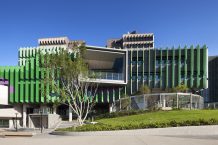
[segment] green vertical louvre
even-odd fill
[[[32,48],[28,49],[29,53],[29,57],[32,57],[32,49],[30,49]]]
[[[57,94],[60,94],[60,80],[58,79],[57,82]],[[60,73],[59,72],[61,71],[57,70],[56,71],[57,75],[56,73],[57,77],[57,78],[60,78]],[[55,99],[58,99],[56,95]]]
[[[110,93],[108,89],[107,90],[107,102],[111,101],[109,99],[110,94],[108,93]]]
[[[119,96],[118,96],[120,100],[121,96],[121,90],[120,92],[121,88],[118,89],[119,93],[118,91],[119,95],[118,93]]]
[[[185,57],[184,64],[185,62],[184,71],[185,75],[184,73],[185,83],[186,87],[187,85],[187,58],[188,60],[187,53],[187,48],[186,45],[184,49],[185,53]]]
[[[40,70],[39,65],[39,57],[40,56],[36,55],[35,64],[36,77],[35,75],[36,79],[39,79],[39,68]]]
[[[150,84],[150,48],[148,51],[148,86],[151,87]]]
[[[153,66],[154,70],[153,83],[153,87],[155,88],[156,87],[155,83],[156,85],[156,50],[154,50],[154,68]]]
[[[115,91],[113,87],[113,102],[115,102]]]
[[[52,93],[56,92],[55,91],[53,87],[55,85],[55,81],[53,79],[52,83],[51,87],[52,86],[50,91],[49,89],[49,94],[51,90]],[[56,98],[55,96],[52,96],[51,99],[52,102],[54,102]],[[52,71],[52,75],[55,75],[54,68]],[[88,96],[84,96],[87,98],[88,98]]]
[[[199,88],[200,86],[200,47],[198,44],[197,49],[197,86],[195,87]]]
[[[132,93],[132,49],[130,52],[130,68],[131,66],[130,71],[130,85],[131,89],[130,87],[131,91],[131,95]]]
[[[165,88],[168,88],[168,63],[169,65],[168,60],[168,47],[166,50],[166,79],[165,77],[166,81]]]
[[[194,77],[193,79],[194,72],[194,49],[192,45],[191,47],[191,55],[190,68],[191,73],[190,74],[190,88],[194,87],[193,86]]]
[[[50,88],[49,84],[50,86],[49,82],[46,82],[46,95],[45,93],[46,97],[46,102],[49,102],[51,98],[50,97],[50,93],[49,95],[50,91],[49,93]],[[46,69],[46,78],[49,78],[49,73],[50,73],[48,69]]]
[[[22,48],[20,48],[19,51],[19,58],[23,57],[22,56]]]
[[[35,68],[34,70],[35,65],[34,58],[30,58],[30,69],[31,75],[30,75],[32,80],[33,78],[34,80],[35,75],[34,74]]]
[[[24,80],[24,76],[25,66],[20,66],[20,79],[23,80]]]
[[[29,57],[29,51],[26,47],[25,49],[25,53],[26,51],[25,56],[25,57]]]
[[[179,45],[178,52],[179,50],[178,55],[178,85],[182,84],[181,83],[181,49]]]
[[[101,102],[104,103],[104,93],[102,88],[101,91]]]
[[[28,103],[29,103],[29,81],[25,81],[25,102]]]
[[[12,103],[14,103],[14,96],[15,90],[14,85],[15,87],[14,80],[14,71],[15,71],[12,67],[10,70],[10,78],[9,83],[11,87],[12,85],[13,89],[13,93],[11,92],[9,92],[10,94],[9,102]],[[7,73],[8,73],[8,72],[7,71]]]
[[[99,103],[98,97],[98,93],[96,93],[95,98],[95,102],[98,103]]]
[[[172,56],[172,88],[175,87],[175,50],[173,46],[172,53],[173,53]]]
[[[137,90],[135,91],[138,91],[138,81],[139,83],[138,76],[138,65],[139,67],[138,62],[138,48],[136,51],[136,56],[137,60],[136,65],[136,78],[137,78],[136,82],[136,86]]]
[[[145,62],[144,55],[144,48],[142,51],[143,58],[142,65],[142,77],[143,85],[145,85],[144,81],[145,83],[144,79],[145,75],[144,77],[145,73],[144,75],[144,67],[145,63],[144,60]]]
[[[29,80],[29,59],[26,59],[25,72],[25,79],[28,80]]]
[[[18,85],[19,79],[19,68],[15,68],[15,80],[14,78],[15,82],[14,88],[15,92],[15,102],[18,103],[19,101],[19,83]]]
[[[20,81],[19,94],[21,104],[22,103],[24,102],[24,81]]]
[[[44,87],[44,82],[45,81],[41,80],[40,85],[40,94],[41,98],[40,96],[40,102],[43,103],[45,102],[45,95],[44,90],[45,92]],[[43,72],[43,74],[44,74],[44,73]]]
[[[39,80],[36,80],[35,94],[36,96],[36,103],[39,103]]]
[[[46,69],[42,68],[37,67],[39,71],[39,72],[41,75],[40,76],[42,77],[38,77],[41,79],[40,85],[41,83],[40,88],[40,93],[41,91],[40,95],[41,97],[40,98],[40,102],[43,103],[45,102],[45,93],[44,86],[45,88],[44,84],[44,80],[43,80],[45,77],[45,70]],[[42,58],[38,61],[41,61],[41,63],[44,63],[44,57],[40,57]]]
[[[162,57],[163,53],[162,55],[162,49],[160,49],[160,88],[162,88]]]
[[[33,103],[34,103],[35,94],[34,91],[34,81],[31,80],[30,83],[30,102]]]
[[[4,77],[5,79],[9,79],[9,67],[6,67],[4,71]]]
[[[3,78],[3,69],[0,65],[0,78]]]
[[[207,48],[205,44],[203,47],[203,88],[207,88],[207,59],[208,55],[207,52]]]

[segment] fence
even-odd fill
[[[218,102],[215,102],[211,103],[205,103],[204,108],[209,109],[218,109]]]
[[[199,95],[187,93],[160,93],[158,94],[146,94],[137,96],[133,96],[126,98],[120,98],[122,99],[116,101],[113,107],[113,111],[130,110],[153,110],[157,109],[170,110],[174,108],[189,109],[203,109],[204,107],[204,98]]]

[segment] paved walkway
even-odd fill
[[[124,144],[127,145],[218,145],[218,132],[216,131],[212,131],[214,129],[217,130],[218,126],[202,126],[198,127],[193,127],[171,128],[165,128],[165,131],[168,132],[171,130],[171,135],[163,134],[164,131],[159,131],[163,129],[146,129],[140,130],[122,131],[124,132],[118,131],[112,132],[109,134],[101,134],[101,136],[60,136],[44,134],[35,136],[31,138],[0,138],[0,144],[3,145],[46,145],[50,144],[55,145],[67,145],[71,144],[78,145],[120,145]],[[182,134],[178,134],[182,130],[189,130],[186,135]],[[149,130],[151,134],[152,133],[156,132],[156,135],[149,134]],[[211,130],[212,132],[207,132]]]

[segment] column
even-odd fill
[[[177,110],[179,107],[179,98],[178,93],[176,93],[177,101]]]
[[[190,95],[190,110],[192,110],[192,92]]]
[[[72,109],[69,105],[69,122],[73,121],[72,120]]]
[[[26,121],[27,123],[27,116],[26,112],[27,112],[26,106],[27,105],[23,104],[23,109],[22,116],[23,128],[26,128],[27,126]]]
[[[57,110],[57,107],[55,106],[53,106],[53,114],[56,114]]]
[[[165,96],[163,98],[163,106],[161,107],[165,108],[166,107],[166,103]]]
[[[112,113],[113,111],[113,103],[110,103],[109,106],[109,113]]]

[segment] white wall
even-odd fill
[[[0,85],[0,104],[3,105],[8,105],[8,86]]]

